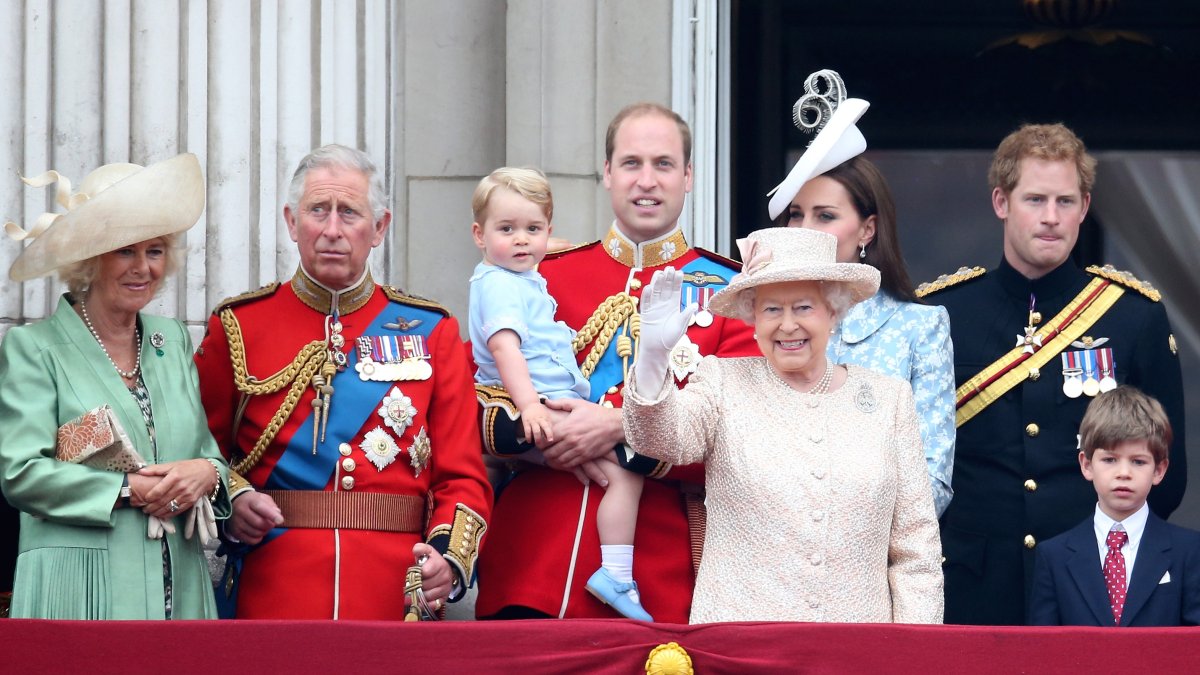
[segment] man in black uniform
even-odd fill
[[[995,270],[963,269],[918,288],[918,294],[946,307],[951,319],[957,390],[957,437],[952,502],[941,520],[945,579],[945,623],[1022,625],[1037,543],[1067,530],[1091,514],[1097,501],[1092,486],[1081,476],[1078,463],[1078,426],[1092,396],[1121,384],[1133,384],[1163,403],[1177,436],[1170,449],[1170,472],[1150,496],[1149,507],[1165,520],[1180,503],[1186,482],[1182,380],[1173,335],[1156,289],[1108,266],[1080,269],[1069,258],[1090,203],[1095,163],[1080,140],[1063,125],[1024,125],[999,144],[989,174],[994,212],[1004,223],[1003,257]]]

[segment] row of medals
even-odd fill
[[[1116,388],[1118,384],[1109,369],[1102,370],[1100,379],[1095,378],[1095,371],[1091,369],[1064,367],[1062,371],[1064,380],[1062,387],[1063,394],[1072,399],[1085,395],[1093,397]],[[1041,313],[1031,310],[1029,314],[1029,324],[1025,329],[1025,336],[1018,335],[1018,346],[1025,345],[1028,349],[1035,344],[1040,348],[1041,342],[1033,337],[1036,325],[1041,322]],[[1089,352],[1092,348],[1078,343],[1073,343],[1073,346],[1082,346]],[[1099,346],[1102,342],[1094,345]]]
[[[1064,383],[1062,387],[1064,394],[1070,398],[1077,398],[1083,395],[1094,397],[1100,393],[1109,391],[1117,387],[1117,381],[1106,371],[1101,373],[1100,379],[1096,379],[1094,371],[1089,370],[1085,373],[1082,368],[1063,368]]]

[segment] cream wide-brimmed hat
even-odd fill
[[[768,211],[773,221],[785,210],[805,183],[864,152],[867,146],[866,139],[855,124],[870,106],[866,100],[845,97],[845,86],[840,76],[833,70],[822,70],[810,75],[805,82],[805,93],[793,106],[793,122],[804,132],[817,132],[815,137],[784,180],[770,192]]]
[[[71,181],[52,170],[23,182],[35,188],[57,183],[55,200],[67,213],[43,213],[27,232],[12,222],[5,222],[6,233],[15,240],[33,239],[12,264],[8,275],[15,281],[24,281],[43,276],[61,267],[143,241],[185,231],[197,222],[205,207],[205,185],[199,162],[195,155],[187,153],[144,167],[134,164],[110,164],[99,167],[86,176],[75,193],[71,193]]]
[[[712,296],[709,305],[709,311],[728,318],[740,318],[738,296],[742,291],[762,285],[798,281],[819,281],[842,283],[848,288],[852,306],[872,296],[879,288],[880,272],[872,266],[858,263],[840,263],[836,261],[837,238],[829,233],[801,228],[771,227],[751,233],[750,237],[736,241],[744,261],[742,272],[734,276],[728,285]]]

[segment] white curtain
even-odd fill
[[[1200,348],[1200,266],[1195,263],[1200,250],[1200,154],[1128,153],[1105,153],[1099,157],[1099,166],[1092,207],[1108,233],[1120,239],[1131,260],[1162,293],[1177,341],[1193,350]]]

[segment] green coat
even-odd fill
[[[62,619],[164,619],[164,592],[161,542],[146,537],[148,518],[139,509],[116,508],[123,474],[54,460],[56,432],[61,424],[108,402],[136,448],[148,462],[153,456],[149,436],[138,404],[64,295],[52,317],[39,323],[10,329],[0,344],[0,485],[7,500],[22,512],[11,616],[16,617]],[[176,320],[141,314],[143,379],[150,395],[160,463],[200,457],[218,460],[224,485],[228,469],[207,427],[199,397],[190,336]],[[205,558],[197,536],[190,541],[183,538],[184,518],[176,517],[177,534],[167,536],[172,566],[174,618],[216,618],[215,601]],[[231,511],[224,486],[214,509],[220,519]],[[149,338],[160,333],[166,341],[157,351]]]

